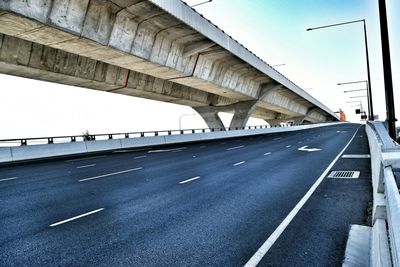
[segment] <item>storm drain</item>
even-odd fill
[[[354,179],[359,178],[360,172],[361,171],[333,171],[329,174],[328,178],[335,178],[350,179]]]

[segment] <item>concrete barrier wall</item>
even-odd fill
[[[400,266],[400,197],[399,190],[396,183],[392,168],[396,168],[400,166],[400,146],[393,141],[388,134],[382,122],[376,121],[374,122],[368,122],[366,128],[370,148],[373,194],[373,206],[372,221],[374,232],[371,241],[371,266]]]
[[[12,155],[11,153],[11,149],[10,147],[6,147],[4,148],[0,148],[0,162],[9,162],[13,161]]]
[[[75,154],[86,153],[87,151],[85,142],[70,142],[72,143],[52,144],[47,144],[27,146],[11,147],[12,161],[20,161],[41,158],[62,156],[65,155],[71,155]]]
[[[280,127],[244,130],[226,131],[222,131],[203,133],[186,134],[159,136],[131,138],[121,139],[103,140],[48,144],[0,148],[0,163],[8,163],[57,157],[89,153],[115,150],[119,149],[134,148],[184,143],[211,140],[248,136],[273,133],[294,131],[334,125],[336,125],[341,122],[336,122],[332,123],[326,123],[287,127]]]

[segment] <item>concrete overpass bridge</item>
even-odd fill
[[[251,116],[263,119],[272,125],[291,120],[296,123],[334,121],[338,120],[337,116],[323,104],[311,96],[184,3],[180,1],[146,0],[71,0],[67,1],[57,0],[0,0],[0,73],[83,87],[98,90],[191,106],[201,115],[210,128],[224,128],[217,112],[230,112],[234,114],[230,127],[243,127]]]

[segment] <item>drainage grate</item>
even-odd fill
[[[348,179],[352,179],[359,178],[360,172],[361,171],[332,171],[328,177],[329,178],[337,178]]]

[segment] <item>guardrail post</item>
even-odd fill
[[[140,137],[144,137],[144,132],[141,132],[140,135]]]
[[[129,134],[126,133],[125,136],[125,138],[129,138]]]
[[[53,144],[53,138],[48,138],[48,144]]]
[[[156,136],[158,136],[158,132],[156,130],[155,135]]]
[[[108,137],[109,139],[113,139],[113,135],[111,134],[109,134]]]
[[[193,135],[195,132],[195,130],[193,128],[192,131]]]
[[[25,139],[21,139],[21,146],[26,146],[27,144],[27,140]]]
[[[171,131],[169,129],[168,134],[169,135],[171,135]]]
[[[74,136],[71,137],[71,142],[76,142],[76,137]]]
[[[202,133],[205,133],[205,129],[202,129]]]

